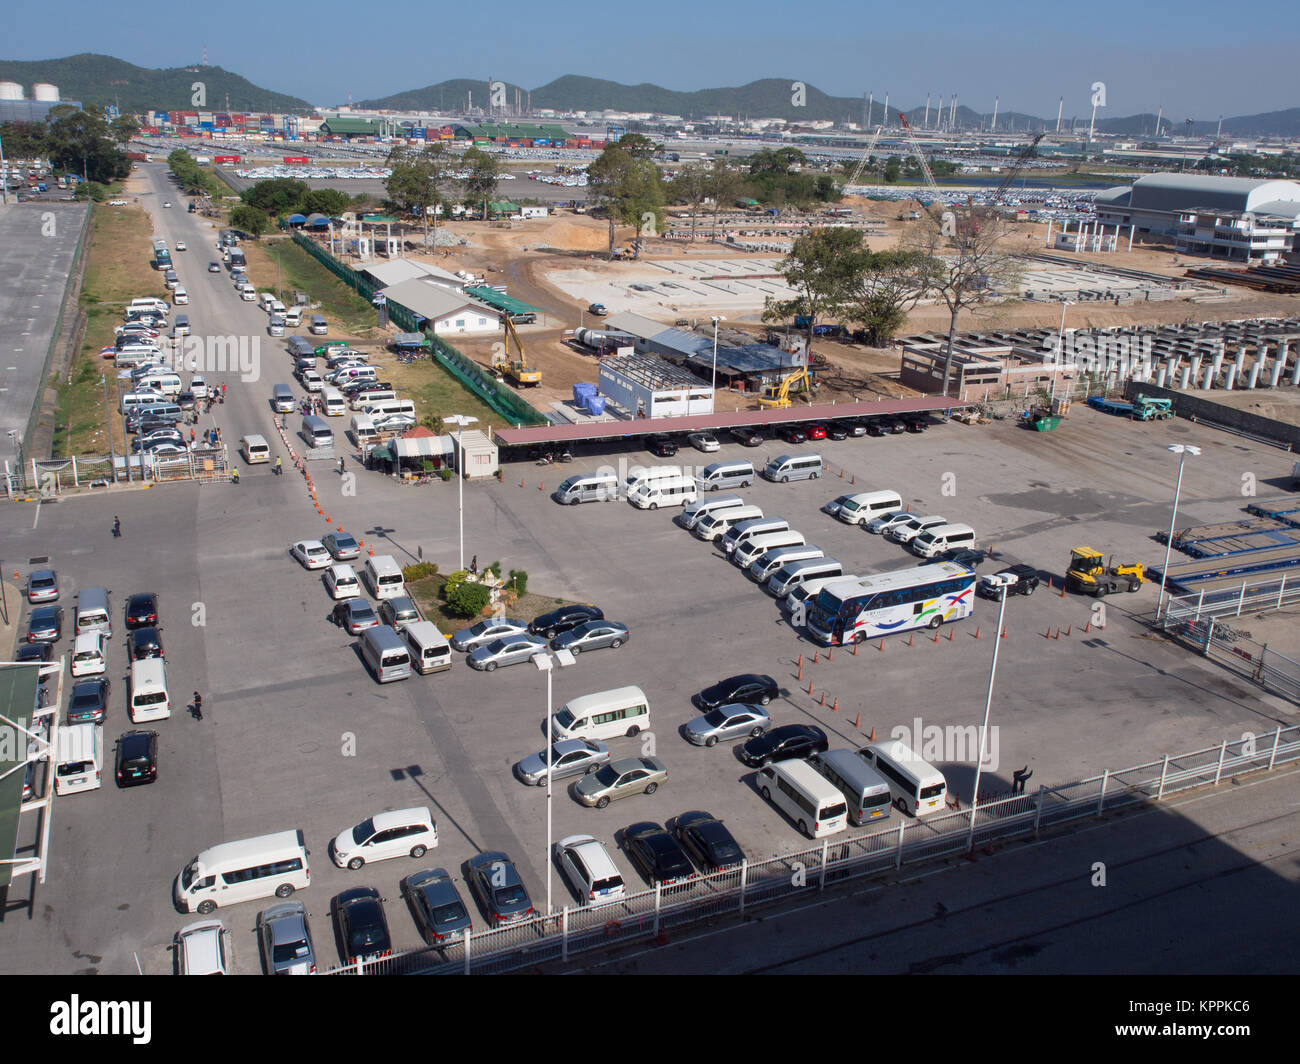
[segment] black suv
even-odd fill
[[[158,621],[158,603],[156,593],[138,593],[130,596],[125,607],[125,625],[128,630],[156,626]]]
[[[706,711],[731,703],[754,703],[766,705],[779,694],[779,688],[775,680],[770,676],[758,674],[744,674],[721,680],[700,692],[695,698],[696,705]]]
[[[647,440],[646,446],[651,453],[659,457],[670,457],[676,455],[679,449],[677,442],[670,436],[662,434],[652,434]]]
[[[747,740],[740,749],[740,757],[747,766],[756,768],[764,766],[776,761],[804,758],[814,753],[824,752],[829,748],[826,734],[818,727],[795,724],[774,728],[760,736]]]
[[[794,444],[801,444],[807,442],[808,436],[804,427],[797,424],[785,424],[778,427],[776,431],[778,436],[785,441]]]
[[[116,758],[116,780],[119,787],[149,784],[156,781],[158,770],[158,733],[154,731],[134,730],[125,733],[118,739]]]
[[[529,632],[551,639],[560,633],[568,631],[588,621],[604,619],[603,611],[596,606],[576,604],[562,607],[536,617],[529,626]]]

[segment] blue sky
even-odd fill
[[[206,44],[209,60],[263,85],[326,106],[432,84],[450,77],[495,78],[532,88],[569,73],[685,90],[743,84],[761,77],[798,78],[834,95],[890,94],[891,108],[923,105],[926,92],[989,112],[996,94],[1002,108],[1052,118],[1063,95],[1066,115],[1088,116],[1092,82],[1106,82],[1107,105],[1098,116],[1115,117],[1163,108],[1167,117],[1207,119],[1300,106],[1295,64],[1300,50],[1300,21],[1293,0],[1257,0],[1236,8],[1195,0],[1085,0],[1069,4],[1003,0],[999,3],[862,4],[839,0],[725,0],[707,5],[670,0],[650,4],[530,3],[505,0],[470,7],[392,0],[371,6],[327,0],[312,3],[188,6],[149,0],[122,5],[66,0],[58,5],[12,4],[0,53],[7,59],[40,59],[93,51],[154,68],[197,63]]]

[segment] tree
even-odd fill
[[[1001,249],[1000,244],[1011,228],[1006,218],[996,210],[971,208],[961,212],[940,210],[933,206],[925,211],[929,224],[921,228],[919,236],[913,235],[913,249],[935,261],[929,289],[945,303],[951,315],[945,351],[942,393],[946,397],[951,374],[952,350],[958,318],[962,311],[984,303],[1001,292],[1015,287],[1022,272],[1019,259]]]
[[[462,157],[462,165],[468,172],[462,183],[465,201],[482,205],[484,221],[488,218],[488,202],[495,194],[500,180],[501,166],[498,158],[476,147],[469,147]]]
[[[245,203],[237,204],[231,211],[230,220],[232,227],[254,238],[259,237],[271,230],[272,224],[266,211]]]
[[[284,178],[279,178],[257,182],[241,193],[241,199],[244,204],[258,209],[269,215],[289,214],[295,212],[310,190],[309,186],[303,181]]]
[[[311,189],[304,197],[299,206],[300,213],[307,214],[318,213],[331,217],[336,217],[346,211],[351,204],[351,200],[347,193],[333,189]]]
[[[870,253],[864,244],[861,231],[847,228],[816,228],[797,238],[789,255],[778,267],[778,271],[797,295],[787,300],[768,299],[763,314],[764,321],[796,320],[796,325],[805,327],[807,332],[807,351],[811,356],[814,328],[818,317],[837,312],[849,301]]]
[[[439,186],[445,163],[445,147],[440,142],[427,145],[418,152],[406,146],[397,146],[390,153],[387,161],[392,175],[384,182],[390,208],[419,216],[424,226],[427,241],[430,207],[435,209],[444,201]]]
[[[43,123],[27,122],[7,122],[0,125],[0,139],[8,159],[36,159],[48,154],[47,128]]]
[[[103,112],[93,108],[79,110],[68,105],[59,105],[49,112],[46,138],[48,155],[53,168],[82,174],[86,179],[107,184],[124,177],[130,172],[130,161],[115,140]]]
[[[850,282],[850,293],[843,310],[844,317],[861,326],[867,335],[867,342],[874,346],[885,346],[906,322],[907,313],[930,289],[941,264],[918,249],[901,249],[881,252],[868,252],[864,258],[862,273]]]
[[[657,233],[662,224],[665,190],[657,167],[641,146],[634,143],[637,154],[632,154],[622,149],[621,143],[606,147],[588,169],[588,200],[605,212],[609,222],[609,257],[613,259],[616,223],[634,226],[639,234],[644,233],[648,224]],[[636,139],[649,143],[646,138],[630,133],[622,140]]]
[[[638,133],[630,133],[625,135],[614,145],[634,159],[647,160],[652,159],[663,152],[663,145],[654,143],[650,138]]]
[[[118,144],[127,144],[140,130],[140,125],[132,115],[121,115],[109,123],[112,136]]]

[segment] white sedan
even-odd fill
[[[205,399],[209,397],[209,388],[204,378],[200,376],[195,376],[191,380],[189,389],[193,394],[196,399]]]
[[[229,932],[219,920],[213,920],[195,923],[187,926],[177,933],[175,943],[176,968],[180,975],[226,975],[230,969]]]
[[[294,543],[290,549],[290,554],[300,562],[304,568],[312,570],[325,568],[332,564],[333,559],[322,543],[317,540],[302,540]]]
[[[697,449],[703,452],[708,453],[717,452],[720,447],[719,441],[711,433],[705,432],[691,433],[687,438],[689,443]]]
[[[176,243],[176,251],[187,251],[187,246],[185,240],[178,240]]]

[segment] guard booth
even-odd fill
[[[477,478],[493,476],[499,467],[498,445],[481,431],[471,430],[460,433],[449,434],[456,462],[457,470],[467,478]]]

